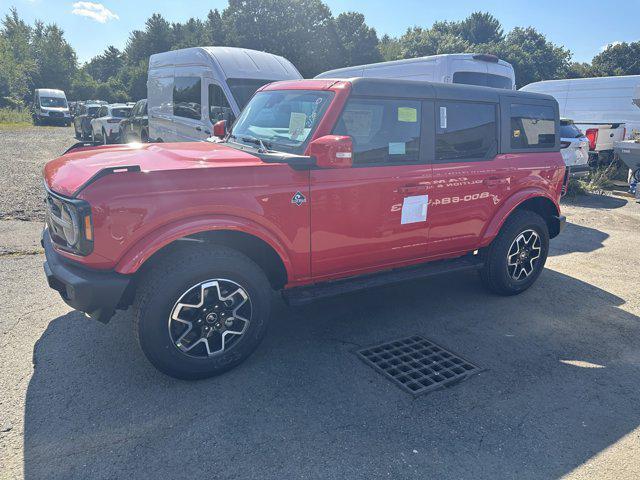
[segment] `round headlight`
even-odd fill
[[[61,218],[63,221],[63,225],[62,227],[65,238],[69,246],[74,246],[77,244],[79,236],[79,230],[78,221],[76,217],[71,209],[68,205],[63,205],[61,213]]]

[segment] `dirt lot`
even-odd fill
[[[246,363],[222,377],[195,383],[175,381],[149,367],[134,342],[128,313],[120,313],[107,326],[91,322],[71,310],[45,285],[37,239],[41,223],[6,219],[39,219],[39,175],[43,162],[72,143],[71,129],[31,129],[18,135],[0,131],[0,180],[0,287],[4,301],[0,322],[0,478],[156,478],[161,470],[166,478],[199,476],[204,472],[215,478],[476,478],[640,478],[640,308],[639,285],[640,205],[617,197],[584,196],[563,207],[570,223],[564,233],[553,241],[548,265],[536,285],[520,296],[507,298],[486,294],[473,274],[459,274],[341,297],[294,311],[277,302],[269,337]],[[481,374],[450,388],[414,399],[364,365],[353,352],[363,346],[418,333],[460,354],[485,369]]]

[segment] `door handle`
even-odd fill
[[[508,178],[495,177],[491,177],[483,180],[483,184],[484,184],[490,187],[493,187],[501,185],[509,184],[510,182]]]
[[[395,193],[412,195],[422,193],[428,191],[428,186],[424,185],[407,185],[396,188]]]

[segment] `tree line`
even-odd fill
[[[0,23],[0,106],[19,106],[27,104],[34,88],[57,88],[65,90],[69,99],[103,99],[109,101],[137,100],[146,96],[146,80],[149,56],[155,53],[194,46],[219,45],[252,48],[284,56],[294,63],[305,78],[333,68],[436,54],[469,52],[494,54],[514,65],[517,87],[539,80],[596,76],[640,74],[640,42],[613,44],[594,57],[591,63],[573,63],[569,50],[550,41],[533,27],[516,27],[506,34],[497,18],[486,12],[476,12],[460,22],[436,22],[429,27],[413,26],[397,38],[384,35],[379,38],[375,29],[367,25],[361,12],[348,12],[333,16],[328,6],[320,0],[230,0],[223,11],[212,9],[204,19],[192,18],[183,23],[170,22],[157,13],[150,16],[143,29],[131,31],[123,51],[113,46],[81,65],[59,26],[38,21],[31,25],[22,20],[14,7]]]

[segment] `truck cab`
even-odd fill
[[[542,272],[551,239],[565,226],[558,202],[567,179],[560,149],[560,125],[557,102],[549,96],[489,88],[394,80],[358,78],[346,80],[324,79],[275,82],[259,89],[227,134],[223,119],[214,126],[222,142],[146,144],[77,148],[46,164],[44,178],[47,191],[47,227],[43,234],[48,282],[69,305],[105,323],[117,309],[133,308],[136,335],[148,359],[161,371],[179,378],[201,378],[221,373],[248,358],[265,334],[274,289],[294,305],[356,290],[453,271],[476,270],[489,291],[512,296],[529,288]]]

